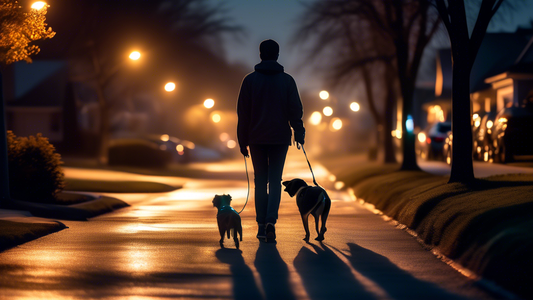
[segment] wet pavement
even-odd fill
[[[236,250],[232,240],[225,240],[226,249],[220,249],[215,210],[211,202],[214,194],[230,194],[233,198],[232,206],[239,211],[246,200],[247,186],[243,163],[239,161],[222,165],[208,164],[202,166],[220,174],[220,179],[203,180],[182,178],[173,179],[185,183],[184,188],[173,192],[153,194],[106,194],[126,201],[133,206],[83,222],[63,221],[69,228],[0,253],[0,299],[287,299],[490,299],[494,298],[471,279],[464,276],[427,251],[409,234],[352,199],[348,193],[327,190],[333,202],[324,243],[315,242],[316,233],[312,229],[310,243],[303,242],[304,232],[294,199],[283,193],[277,229],[277,243],[264,243],[255,238],[256,229],[253,196],[241,216],[243,225],[243,239],[240,250]],[[312,182],[304,157],[291,147],[284,175],[285,180],[299,177]],[[313,161],[313,166],[318,182],[326,186],[332,186],[327,171]],[[242,170],[242,179],[224,177],[227,170]],[[111,177],[124,175],[116,172]]]

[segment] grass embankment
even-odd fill
[[[50,223],[22,223],[3,220],[0,220],[0,251],[2,251],[35,239],[51,233],[59,231],[67,227],[60,222]]]
[[[419,171],[397,171],[400,166],[393,164],[384,166],[376,163],[360,163],[349,165],[344,162],[344,167],[336,161],[326,159],[323,164],[337,176],[337,180],[343,181],[354,190],[356,196],[373,205],[385,214],[414,231],[427,246],[436,250],[475,273],[523,297],[530,298],[533,294],[533,287],[530,283],[533,276],[533,181],[533,175],[518,174],[494,176],[477,180],[471,184],[467,185],[457,183],[447,184],[448,177],[438,176]]]

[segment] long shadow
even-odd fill
[[[296,299],[296,298],[290,286],[289,273],[288,267],[281,257],[278,251],[275,243],[260,242],[259,248],[256,254],[256,258],[254,263],[257,270],[260,275],[264,291],[266,295],[266,299],[279,300],[287,300]]]
[[[377,299],[373,295],[368,293],[362,285],[356,280],[349,267],[329,248],[321,243],[322,247],[312,244],[308,244],[313,248],[315,252],[306,247],[302,247],[294,261],[294,265],[302,280],[305,288],[310,298],[316,300],[325,299],[345,299],[370,300]]]
[[[251,299],[263,299],[263,297],[255,282],[252,270],[246,265],[242,256],[242,251],[234,249],[221,249],[216,252],[216,257],[222,262],[230,265],[230,270],[232,274],[234,298],[246,300]]]
[[[351,256],[345,255],[352,265],[354,269],[386,291],[389,296],[393,299],[430,299],[434,300],[443,299],[467,299],[459,295],[451,293],[432,283],[420,280],[395,265],[386,257],[352,243],[348,244],[350,250]]]

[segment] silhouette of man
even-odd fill
[[[302,121],[303,109],[296,84],[294,80],[277,61],[279,53],[279,44],[272,39],[262,41],[259,47],[261,62],[255,66],[255,71],[247,75],[242,82],[237,105],[238,120],[237,133],[241,153],[248,158],[248,146],[250,150],[254,171],[256,220],[258,224],[257,238],[265,238],[269,240],[276,240],[275,225],[278,218],[278,212],[280,204],[282,175],[287,152],[291,142],[292,133],[291,126],[294,131],[294,138],[297,143],[304,145],[305,130]]]

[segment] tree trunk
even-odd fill
[[[411,88],[405,80],[401,80],[403,86],[402,89],[402,146],[403,159],[402,164],[400,170],[420,170],[420,169],[417,163],[415,145],[415,136],[414,132],[408,132],[406,127],[406,123],[408,116],[412,116],[413,112],[413,94],[414,83]]]
[[[452,79],[452,131],[453,137],[451,174],[449,183],[458,182],[466,183],[474,180],[472,148],[472,129],[471,125],[470,96],[469,88],[470,86],[470,70],[468,62],[461,61],[461,55],[454,55],[454,61],[452,67],[453,78]]]
[[[385,77],[387,88],[385,103],[384,120],[384,124],[382,132],[384,152],[384,163],[395,163],[397,162],[395,149],[392,135],[391,134],[394,125],[393,120],[394,111],[396,100],[396,96],[394,84],[395,81],[394,72],[389,69]]]
[[[1,106],[0,115],[1,120],[0,123],[0,158],[2,161],[2,166],[0,172],[0,206],[1,206],[10,200],[9,180],[8,157],[8,152],[6,124],[5,111],[5,104],[3,94],[3,83],[2,74],[0,71],[0,108]]]

